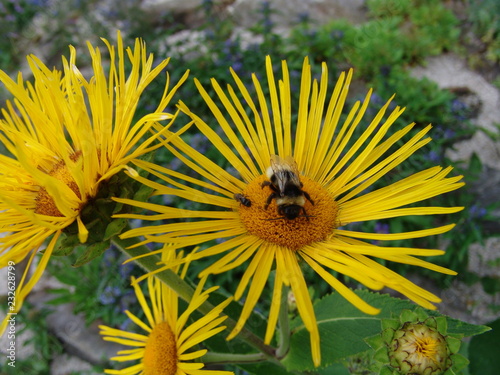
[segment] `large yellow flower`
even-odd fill
[[[124,312],[145,334],[125,331],[104,326],[99,326],[104,340],[116,342],[133,348],[117,352],[118,356],[110,359],[121,362],[141,360],[140,362],[119,370],[105,370],[106,374],[129,375],[140,374],[151,375],[229,375],[234,372],[222,371],[203,370],[204,364],[200,362],[193,362],[207,353],[206,349],[191,351],[194,347],[226,328],[219,325],[228,317],[220,315],[232,299],[226,300],[192,323],[187,325],[192,313],[207,301],[210,293],[219,287],[213,287],[203,292],[206,277],[200,281],[186,310],[179,317],[178,310],[178,296],[173,290],[154,276],[147,277],[149,296],[149,304],[138,283],[132,280],[136,295],[147,321],[143,321],[128,311]],[[164,249],[162,260],[167,263],[175,260],[175,252]],[[185,275],[186,265],[182,277]]]
[[[266,64],[269,99],[265,95],[257,76],[252,75],[257,101],[253,100],[247,88],[232,70],[237,89],[228,84],[227,93],[212,79],[213,87],[222,105],[222,109],[197,81],[198,89],[215,117],[210,126],[181,103],[181,109],[192,117],[199,129],[238,173],[241,180],[178,138],[165,146],[189,167],[202,176],[198,179],[150,163],[135,161],[137,165],[149,171],[170,186],[142,179],[143,183],[157,189],[157,194],[175,195],[181,198],[210,205],[213,209],[199,211],[121,200],[150,210],[159,214],[133,216],[145,220],[188,218],[186,222],[138,228],[125,233],[125,237],[145,236],[145,241],[170,242],[183,246],[197,245],[214,239],[219,241],[196,253],[192,259],[217,256],[217,260],[200,273],[200,277],[225,272],[247,263],[244,273],[234,294],[239,300],[248,288],[241,316],[229,338],[234,337],[241,330],[259,299],[273,267],[276,271],[265,342],[270,343],[277,323],[283,286],[290,286],[295,296],[299,313],[311,337],[312,358],[316,366],[320,364],[319,334],[311,300],[299,260],[306,263],[323,279],[359,309],[370,314],[376,314],[379,310],[367,304],[335,277],[335,273],[344,274],[377,291],[388,286],[425,307],[432,309],[439,298],[377,262],[373,258],[419,266],[447,274],[456,274],[450,270],[432,264],[416,257],[442,255],[442,250],[378,246],[366,240],[387,241],[407,239],[439,234],[451,229],[453,225],[402,233],[364,233],[345,229],[347,223],[414,215],[448,214],[459,211],[462,207],[404,207],[459,188],[461,176],[448,177],[452,168],[432,167],[371,192],[372,185],[431,140],[426,135],[431,128],[430,124],[403,143],[414,124],[409,125],[388,136],[387,132],[404,109],[397,107],[390,113],[386,113],[390,102],[386,103],[356,139],[352,136],[362,122],[371,94],[370,90],[363,103],[357,102],[344,119],[340,121],[353,71],[341,74],[329,100],[327,100],[327,66],[323,63],[320,83],[312,79],[310,66],[306,58],[303,66],[299,103],[291,104],[291,85],[286,62],[282,63],[283,79],[275,81],[271,60],[267,57]],[[282,174],[271,180],[273,170]],[[222,130],[213,128],[216,121]],[[296,125],[291,125],[296,115]]]
[[[76,50],[71,46],[69,61],[63,57],[63,70],[51,70],[35,56],[29,56],[28,60],[33,76],[33,83],[23,80],[21,73],[15,81],[0,70],[0,80],[14,98],[2,112],[0,123],[0,139],[7,151],[8,155],[0,155],[0,228],[0,266],[17,263],[28,257],[30,264],[45,241],[50,240],[31,278],[27,280],[29,265],[16,290],[15,303],[10,304],[9,313],[18,312],[26,296],[39,279],[63,230],[76,220],[78,224],[79,240],[85,243],[88,233],[79,215],[89,199],[96,196],[101,183],[126,167],[129,161],[142,155],[156,147],[151,143],[159,136],[149,133],[150,128],[162,120],[173,121],[174,115],[164,112],[172,96],[187,76],[186,74],[173,89],[169,90],[168,77],[164,93],[151,113],[137,120],[133,118],[143,90],[165,69],[168,59],[153,68],[153,56],[146,54],[145,44],[137,38],[134,48],[124,48],[119,32],[117,48],[104,40],[109,52],[109,72],[105,72],[99,49],[88,45],[92,60],[93,76],[87,80],[76,66]],[[130,63],[131,69],[124,68]]]

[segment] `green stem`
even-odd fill
[[[139,257],[133,260],[148,273],[163,267],[159,265],[160,257],[156,254],[148,254],[152,251],[145,246],[130,247],[137,244],[137,239],[122,239],[116,236],[111,240],[120,250],[132,258]],[[194,289],[184,280],[171,270],[164,270],[154,275],[171,288],[184,300],[189,303],[194,293]],[[238,335],[238,338],[244,341],[251,346],[256,349],[269,360],[276,362],[275,353],[275,349],[268,345],[264,344],[263,340],[252,332],[245,328],[243,328]],[[207,314],[215,307],[207,301],[197,309],[203,314]],[[232,330],[236,326],[236,322],[232,318],[228,316],[224,323],[228,330]]]
[[[169,269],[155,274],[160,280],[170,287],[184,300],[188,302],[191,300],[194,294],[194,289],[187,283],[176,273]],[[111,240],[120,250],[132,258],[147,254],[151,252],[145,245],[132,248],[130,247],[137,244],[136,239],[121,239],[116,236]],[[156,270],[162,266],[157,264],[161,261],[159,256],[155,254],[149,255],[134,259],[134,262],[140,266],[144,270],[148,273]],[[205,314],[211,310],[200,311]]]
[[[290,332],[288,310],[288,287],[283,287],[281,299],[280,303],[281,303],[279,315],[279,328],[278,347],[276,351],[276,357],[279,359],[283,358],[287,353],[289,349],[290,345]]]
[[[228,364],[236,363],[240,364],[247,363],[252,363],[263,362],[269,359],[262,353],[240,354],[224,353],[208,352],[200,359],[205,365],[210,364],[223,364],[230,363]]]

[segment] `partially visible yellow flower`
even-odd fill
[[[266,59],[268,99],[257,76],[252,75],[257,101],[239,77],[231,70],[236,87],[228,85],[226,91],[213,79],[212,83],[218,102],[196,81],[197,87],[216,119],[207,123],[182,104],[181,109],[191,117],[199,129],[242,178],[234,176],[206,156],[192,148],[179,138],[165,146],[201,177],[194,178],[160,166],[138,160],[133,162],[164,181],[166,186],[143,179],[139,180],[157,190],[155,194],[166,194],[209,205],[209,209],[201,211],[123,200],[118,201],[147,209],[159,215],[135,215],[131,217],[147,220],[162,220],[182,217],[188,221],[138,228],[125,233],[124,237],[145,236],[145,242],[170,242],[186,247],[217,240],[217,244],[209,246],[193,255],[193,260],[205,257],[217,257],[215,261],[200,273],[200,277],[226,272],[245,264],[244,272],[234,294],[236,300],[246,295],[241,316],[229,338],[238,334],[259,300],[272,268],[276,270],[265,342],[270,343],[276,328],[283,286],[291,286],[297,309],[310,335],[313,362],[317,366],[321,364],[320,339],[312,302],[301,266],[306,264],[345,298],[365,313],[376,314],[379,310],[369,305],[334,276],[341,273],[376,291],[388,286],[427,308],[433,309],[439,298],[378,262],[374,258],[417,266],[448,274],[455,272],[417,258],[444,254],[443,250],[378,246],[369,241],[390,241],[417,238],[443,233],[451,229],[453,225],[402,233],[367,233],[350,230],[345,224],[413,215],[449,214],[460,211],[463,207],[427,207],[411,206],[416,203],[462,187],[461,176],[449,177],[452,168],[432,167],[373,191],[373,185],[431,140],[427,136],[430,125],[403,140],[413,128],[413,123],[388,136],[388,131],[403,111],[399,106],[388,113],[390,101],[385,104],[372,120],[362,121],[371,95],[370,90],[363,103],[357,102],[344,118],[342,114],[353,72],[341,73],[332,94],[328,96],[328,71],[325,63],[319,82],[313,79],[308,59],[303,64],[299,103],[291,103],[292,86],[286,62],[282,63],[283,78],[276,83],[270,58]],[[287,194],[270,183],[269,167],[279,158],[287,162],[299,180]],[[300,207],[298,216],[284,214],[283,207],[294,202]],[[213,129],[216,121],[221,129]]]
[[[207,351],[206,349],[192,350],[201,343],[226,328],[219,325],[228,317],[220,315],[232,299],[227,299],[197,320],[188,325],[188,319],[192,318],[191,314],[201,306],[208,298],[210,293],[219,287],[213,287],[203,291],[206,278],[201,279],[189,304],[185,311],[180,316],[178,309],[178,296],[172,289],[153,276],[147,278],[149,296],[149,304],[137,282],[132,278],[132,282],[138,300],[147,320],[143,321],[128,311],[124,312],[144,333],[129,332],[99,325],[104,340],[116,342],[133,348],[117,352],[118,356],[110,358],[118,362],[135,361],[140,362],[119,370],[105,370],[106,374],[129,375],[141,374],[148,375],[226,375],[234,373],[229,371],[221,371],[203,370],[204,364],[198,361]],[[173,251],[165,250],[161,259],[167,263],[175,260],[175,255]]]
[[[119,32],[116,47],[104,40],[109,52],[109,72],[105,72],[99,48],[88,45],[92,60],[93,76],[87,80],[76,66],[76,50],[70,46],[70,59],[62,58],[63,70],[51,70],[35,56],[29,56],[28,61],[33,77],[33,83],[24,80],[20,73],[15,81],[0,70],[0,80],[15,99],[8,102],[0,120],[0,141],[7,150],[8,155],[0,155],[0,230],[0,267],[4,267],[10,262],[18,263],[29,257],[28,267],[16,290],[16,302],[10,313],[19,311],[26,296],[40,278],[51,256],[54,246],[62,231],[76,220],[78,224],[79,240],[85,242],[89,234],[80,217],[81,211],[89,200],[96,195],[102,183],[127,166],[130,160],[139,157],[158,146],[151,144],[159,135],[149,133],[150,128],[161,120],[173,120],[176,116],[164,111],[177,89],[187,77],[187,72],[175,87],[170,90],[168,76],[163,95],[159,98],[157,107],[149,114],[139,119],[134,119],[139,100],[144,90],[166,67],[168,59],[153,68],[153,56],[147,54],[144,42],[137,38],[134,48],[124,48]],[[27,275],[36,253],[48,239],[50,239],[34,272],[29,279]],[[124,68],[130,62],[131,69]],[[0,332],[5,328],[5,320]]]

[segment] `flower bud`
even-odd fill
[[[367,339],[368,344],[375,350],[373,367],[381,374],[394,375],[436,375],[457,373],[469,364],[467,359],[457,353],[461,344],[461,335],[447,333],[447,318],[443,316],[429,316],[422,307],[414,310],[403,310],[398,319],[382,319],[382,330],[380,334]]]
[[[389,346],[389,355],[390,365],[404,375],[409,374],[436,375],[441,374],[451,366],[450,352],[445,337],[436,330],[424,322],[414,323],[407,322],[399,329],[395,331],[393,338]]]

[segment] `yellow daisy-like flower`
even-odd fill
[[[168,59],[153,68],[153,56],[146,54],[145,44],[137,38],[134,48],[124,48],[119,32],[116,48],[104,39],[109,52],[109,72],[105,73],[99,48],[88,45],[92,61],[93,75],[88,81],[76,66],[76,50],[70,46],[70,61],[63,57],[63,70],[51,70],[35,56],[29,56],[28,60],[33,76],[33,83],[23,80],[21,73],[15,81],[0,70],[0,80],[15,99],[3,110],[0,122],[0,139],[10,155],[0,155],[0,231],[4,234],[0,239],[0,268],[27,258],[31,264],[37,252],[47,239],[51,238],[31,278],[27,280],[29,266],[17,288],[15,305],[11,305],[9,313],[18,312],[26,296],[40,278],[62,231],[77,220],[80,242],[87,241],[88,233],[79,215],[88,201],[97,194],[101,183],[125,168],[127,163],[157,147],[151,144],[160,134],[148,134],[150,128],[162,120],[173,120],[175,116],[164,111],[178,87],[187,77],[187,73],[176,86],[169,90],[168,75],[164,93],[151,113],[137,120],[134,117],[139,100],[146,87],[165,69]],[[130,62],[131,69],[124,68]],[[1,331],[5,328],[5,319]]]
[[[172,289],[153,276],[149,276],[147,280],[149,293],[149,304],[138,283],[132,280],[136,295],[147,321],[143,321],[128,311],[124,312],[145,334],[130,332],[99,325],[104,340],[116,342],[134,349],[119,351],[117,356],[110,359],[121,362],[140,360],[140,363],[118,370],[104,370],[107,374],[130,375],[139,374],[154,375],[228,375],[234,372],[222,371],[203,370],[204,364],[200,362],[192,362],[207,353],[206,349],[190,351],[200,343],[225,329],[225,326],[219,326],[228,316],[221,316],[223,309],[230,303],[231,299],[226,300],[199,319],[187,326],[187,322],[193,312],[199,308],[208,298],[210,293],[219,287],[213,287],[203,291],[206,278],[201,279],[187,308],[179,317],[178,312],[178,296]],[[175,255],[173,251],[166,251],[162,257],[163,261],[168,262],[175,260]]]
[[[150,216],[133,216],[145,220],[188,218],[186,222],[138,228],[125,233],[124,237],[145,236],[145,241],[170,242],[183,246],[197,245],[212,240],[220,242],[196,253],[192,259],[219,256],[218,260],[201,272],[200,277],[224,272],[248,263],[234,295],[238,301],[248,290],[241,315],[229,338],[234,337],[241,330],[259,299],[273,267],[276,271],[265,342],[269,344],[275,331],[283,286],[290,286],[296,300],[297,308],[311,338],[312,359],[317,367],[320,363],[319,334],[313,307],[299,261],[306,263],[323,279],[361,311],[375,315],[379,310],[369,305],[338,280],[331,271],[346,275],[372,289],[392,288],[424,307],[433,309],[439,298],[377,262],[373,258],[414,265],[449,274],[454,272],[417,258],[444,254],[442,250],[378,246],[365,240],[388,241],[415,238],[439,234],[450,230],[454,225],[403,233],[363,233],[343,228],[348,223],[413,215],[449,214],[460,211],[463,207],[404,207],[412,204],[462,187],[461,176],[447,177],[453,168],[432,167],[376,190],[368,191],[372,185],[430,141],[426,135],[432,126],[426,127],[404,142],[403,138],[413,127],[412,123],[388,137],[387,132],[404,109],[397,107],[387,115],[388,101],[357,138],[352,138],[367,108],[371,90],[362,103],[357,101],[344,120],[340,120],[353,72],[341,74],[331,96],[327,101],[327,66],[323,63],[320,81],[313,80],[308,59],[304,60],[296,124],[292,126],[295,105],[291,104],[291,85],[286,62],[282,63],[283,78],[276,83],[270,58],[266,58],[266,65],[269,96],[267,100],[257,76],[252,76],[257,98],[255,102],[241,79],[231,70],[237,88],[227,85],[227,94],[214,79],[212,85],[222,105],[218,105],[198,81],[196,85],[222,130],[218,132],[181,103],[181,109],[190,115],[199,129],[240,175],[241,179],[229,173],[214,162],[179,139],[165,146],[188,166],[203,177],[197,179],[147,162],[133,161],[167,183],[169,187],[143,179],[143,183],[157,189],[157,194],[167,194],[213,206],[212,210],[200,211],[122,200],[158,213]]]

